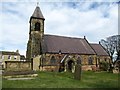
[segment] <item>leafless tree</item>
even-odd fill
[[[110,55],[111,59],[113,59],[113,55],[116,50],[117,54],[117,60],[120,59],[120,35],[113,35],[115,36],[111,36],[106,39],[107,40],[102,39],[100,42],[101,44],[105,49],[108,53]]]

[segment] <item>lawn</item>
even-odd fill
[[[83,72],[82,73],[82,79],[80,80],[76,80],[73,78],[73,74],[71,73],[65,72],[61,73],[55,72],[36,72],[38,73],[38,77],[35,77],[35,79],[29,80],[9,80],[3,79],[2,83],[2,87],[5,88],[29,88],[27,87],[32,88],[118,88],[118,74],[116,74],[105,72],[95,72],[89,71],[85,71]]]

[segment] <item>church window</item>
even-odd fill
[[[51,64],[55,64],[56,62],[55,56],[52,56],[50,60]]]
[[[107,58],[104,58],[105,61],[107,61]]]
[[[88,57],[88,64],[91,65],[93,64],[93,59],[90,55],[90,57]]]
[[[77,60],[77,64],[81,64],[81,57],[78,57]]]
[[[35,31],[39,31],[40,29],[40,23],[36,22],[38,23],[35,23]]]

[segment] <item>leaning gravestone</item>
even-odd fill
[[[79,80],[81,80],[81,66],[82,65],[78,64],[76,65],[75,66],[75,70],[74,75],[74,79]]]

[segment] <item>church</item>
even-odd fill
[[[99,42],[99,44],[95,44],[89,43],[85,36],[83,38],[60,36],[56,35],[52,35],[44,34],[44,23],[45,19],[41,11],[39,6],[36,6],[36,7],[31,17],[29,22],[30,26],[29,35],[29,39],[27,44],[26,59],[29,61],[33,61],[33,70],[48,71],[60,71],[58,72],[65,71],[69,71],[74,72],[75,66],[77,64],[81,64],[82,68],[82,70],[92,70],[93,67],[98,67],[99,69],[99,65],[101,61],[105,61],[111,63],[111,60],[109,55],[101,45]]]

